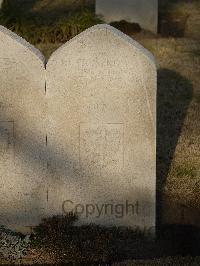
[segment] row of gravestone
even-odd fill
[[[27,230],[40,222],[42,218],[74,212],[79,214],[79,223],[94,223],[102,225],[110,225],[136,227],[143,229],[155,228],[156,157],[156,68],[154,60],[151,54],[136,42],[117,30],[107,25],[96,25],[77,36],[54,52],[47,63],[41,53],[20,37],[1,26],[0,31],[0,224],[19,230]]]

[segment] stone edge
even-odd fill
[[[5,34],[15,41],[20,45],[27,49],[37,57],[42,63],[45,68],[45,66],[46,60],[44,56],[36,47],[32,45],[24,39],[15,33],[11,31],[5,27],[1,25],[0,26],[0,32],[4,33]]]
[[[84,36],[87,36],[92,33],[98,30],[104,30],[108,31],[112,33],[123,41],[139,50],[140,53],[144,53],[143,54],[156,69],[157,66],[156,61],[152,53],[150,52],[136,41],[130,37],[123,33],[117,29],[107,24],[98,24],[96,25],[91,27],[82,32],[73,38],[62,45],[55,51],[52,53],[47,63],[47,65],[52,61],[54,57],[55,57],[64,49],[70,44],[80,39]]]
[[[107,24],[98,24],[96,25],[91,27],[82,32],[73,38],[62,45],[56,50],[52,53],[48,61],[46,63],[46,60],[44,56],[36,47],[32,45],[27,41],[15,33],[11,31],[5,27],[1,25],[0,26],[0,32],[2,32],[11,38],[19,44],[26,48],[31,52],[38,57],[44,66],[48,64],[52,59],[65,48],[72,43],[76,41],[77,41],[84,36],[86,36],[98,30],[104,30],[108,31],[112,33],[123,41],[138,49],[149,61],[152,65],[156,67],[157,66],[156,61],[154,57],[151,52],[150,52],[136,41],[130,37],[123,33],[117,29]]]

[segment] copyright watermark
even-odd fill
[[[65,200],[62,205],[62,210],[64,214],[73,213],[79,216],[83,216],[86,218],[88,218],[92,216],[96,218],[99,218],[103,216],[112,216],[116,218],[122,218],[126,216],[135,216],[139,215],[140,210],[140,206],[138,201],[134,202],[136,203],[131,203],[127,200],[122,203],[118,204],[110,203],[86,204],[76,203],[70,200]]]

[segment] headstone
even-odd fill
[[[47,65],[48,134],[49,171],[51,172],[51,179],[49,179],[49,214],[58,212],[62,208],[62,212],[79,211],[81,223],[94,223],[105,225],[129,226],[149,229],[155,227],[156,161],[156,69],[154,60],[150,53],[133,40],[108,25],[97,25],[84,32],[59,48],[51,57]]]
[[[59,48],[50,58],[46,66],[43,56],[34,48],[19,37],[0,26],[0,156],[0,223],[19,230],[32,227],[38,225],[42,218],[76,211],[79,215],[79,224],[92,223],[108,226],[127,226],[133,228],[137,226],[141,229],[150,229],[155,227],[156,155],[156,68],[152,55],[137,43],[117,30],[107,25],[97,25],[87,30]]]
[[[137,23],[144,29],[157,33],[158,15],[158,0],[103,0],[96,0],[96,12],[98,15],[102,15],[106,23],[116,22],[119,21],[124,20],[130,23]]]
[[[44,92],[45,81],[44,64],[44,57],[34,48],[20,37],[1,26],[0,29],[0,224],[7,225],[13,228],[20,228],[26,226],[31,226],[38,222],[42,209],[42,205],[43,201],[42,196],[44,181],[44,170],[46,166],[43,159],[46,146],[45,140],[44,119],[45,115]]]

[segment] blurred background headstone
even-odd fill
[[[156,0],[148,0],[150,1],[142,0],[108,0],[110,1],[104,0],[96,0],[96,12],[98,15],[102,15],[106,23],[108,23],[120,21],[125,21],[131,23],[138,23],[143,29],[148,30],[152,32],[157,33],[158,16],[158,1]]]

